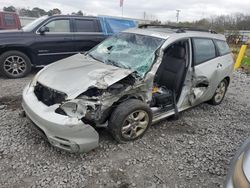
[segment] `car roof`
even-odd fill
[[[142,35],[156,37],[160,38],[165,39],[169,38],[169,34],[167,33],[166,33],[155,31],[144,29],[136,28],[132,28],[124,31],[123,32],[129,33],[133,33]]]
[[[177,32],[175,29],[167,28],[146,28],[148,29],[140,28],[132,28],[125,31],[124,32],[137,34],[149,36],[156,37],[164,39],[167,39],[171,37],[178,38],[192,37],[195,38],[208,38],[226,41],[226,39],[224,35],[220,34],[207,32],[201,31],[193,31],[189,30],[181,32]]]
[[[53,15],[48,17],[53,18],[58,18],[56,17],[61,18],[59,17],[63,18],[67,17],[74,18],[85,18],[94,19],[98,18],[94,16],[89,16],[75,15]]]

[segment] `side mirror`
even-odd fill
[[[49,32],[49,27],[44,26],[40,28],[39,31],[40,34],[44,34],[45,32]]]

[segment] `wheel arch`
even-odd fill
[[[123,96],[118,99],[120,100],[118,100],[112,104],[109,108],[104,111],[100,120],[99,119],[99,123],[101,123],[101,124],[106,122],[110,117],[113,112],[118,105],[128,100],[132,99],[136,99],[142,101],[144,101],[142,96],[138,95],[123,95]]]
[[[224,78],[227,82],[229,86],[231,80],[232,79],[228,76]]]
[[[120,99],[112,105],[112,107],[115,103],[116,105],[126,101],[126,100],[133,99],[137,99],[143,101],[144,101],[142,96],[138,95],[125,95],[121,97],[120,98]]]
[[[18,51],[23,53],[28,56],[29,60],[30,59],[32,66],[33,64],[33,56],[31,51],[28,47],[22,46],[8,46],[10,47],[5,47],[0,49],[0,55],[1,55],[6,52],[11,51]]]

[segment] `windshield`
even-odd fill
[[[33,21],[22,28],[23,31],[29,32],[33,31],[34,27],[35,28],[46,19],[48,18],[48,16],[45,16],[41,17]]]
[[[140,76],[144,76],[146,72],[148,72],[154,61],[155,55],[156,50],[164,43],[164,39],[148,36],[141,35],[130,33],[120,33],[106,40],[96,47],[89,52],[89,55],[93,58],[104,63],[127,69],[130,69],[137,72]]]

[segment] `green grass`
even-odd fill
[[[245,57],[242,62],[241,66],[246,72],[250,74],[250,57]]]
[[[250,67],[250,57],[245,57],[242,62],[242,65],[249,65]]]

